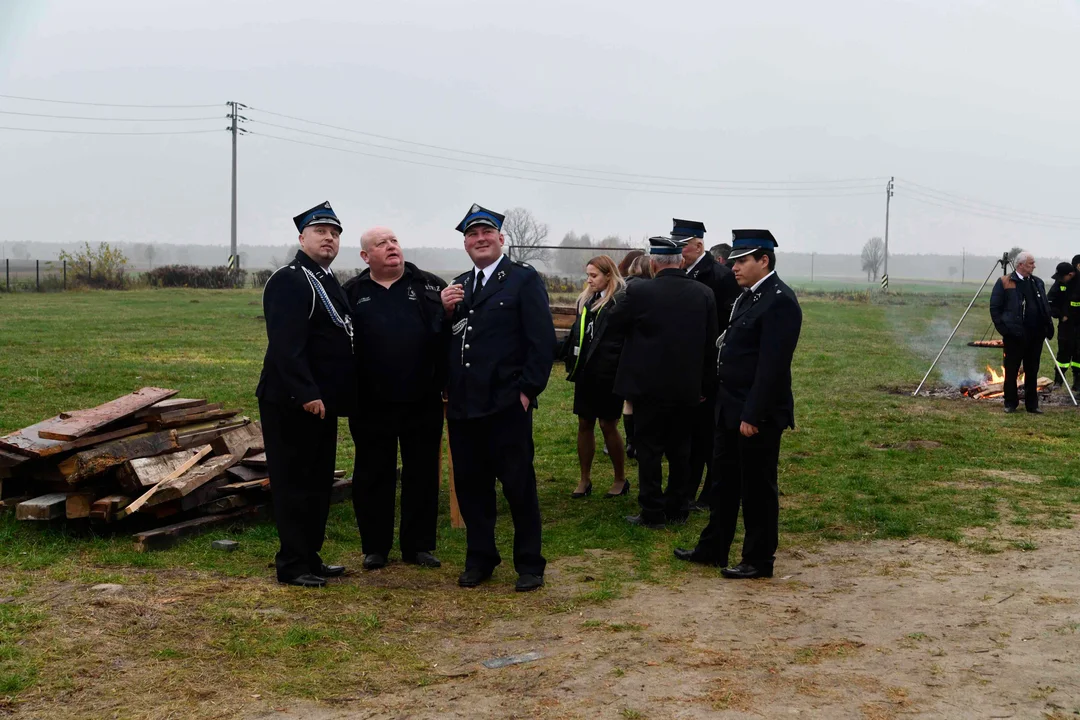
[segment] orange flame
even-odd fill
[[[1000,374],[993,368],[987,364],[987,369],[989,376],[989,381],[995,383],[1004,381],[1004,369],[1002,366]]]

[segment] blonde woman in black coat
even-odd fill
[[[579,484],[570,497],[582,498],[592,493],[591,470],[596,448],[595,427],[598,420],[613,465],[614,481],[606,497],[616,497],[629,493],[629,483],[625,478],[625,452],[618,426],[623,407],[623,399],[614,394],[613,387],[623,343],[622,336],[609,329],[608,320],[621,300],[625,284],[614,261],[605,254],[588,261],[586,267],[587,283],[577,302],[578,316],[567,338],[563,352],[570,381],[575,383],[574,412],[578,417],[577,447],[581,473]]]

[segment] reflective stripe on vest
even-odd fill
[[[1070,301],[1070,306],[1075,307],[1080,307],[1080,301]]]

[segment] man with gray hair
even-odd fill
[[[1013,272],[1000,278],[993,288],[990,303],[990,313],[994,326],[1003,337],[1004,391],[1004,409],[1006,413],[1016,412],[1019,405],[1017,381],[1019,368],[1023,366],[1025,377],[1025,407],[1029,413],[1039,413],[1037,386],[1039,368],[1044,340],[1053,339],[1054,328],[1043,281],[1034,275],[1035,260],[1031,252],[1023,251],[1016,256]]]
[[[666,237],[650,238],[650,261],[656,277],[649,282],[629,285],[624,299],[609,317],[609,328],[626,336],[615,380],[615,393],[633,403],[635,420],[635,442],[639,471],[639,514],[626,518],[632,524],[654,529],[685,522],[689,509],[689,486],[692,427],[695,411],[704,398],[712,396],[716,383],[715,342],[719,333],[715,294],[709,287],[694,280],[682,270],[682,241]],[[670,467],[667,488],[663,490],[662,459],[666,456]]]
[[[356,369],[359,388],[357,411],[348,422],[356,447],[353,480],[353,502],[364,554],[363,567],[372,571],[386,566],[393,543],[398,446],[401,454],[401,515],[399,542],[403,562],[428,567],[440,567],[440,561],[434,556],[439,486],[439,451],[443,424],[441,392],[446,378],[441,293],[446,281],[405,261],[399,241],[391,228],[373,227],[361,235],[361,255],[369,267],[344,285],[354,320],[356,339]]]

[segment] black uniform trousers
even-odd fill
[[[335,469],[338,421],[337,416],[328,416],[324,419],[298,408],[260,400],[259,407],[272,494],[273,512],[281,546],[275,558],[278,580],[289,580],[307,573],[320,574],[322,564],[319,553],[323,544]]]
[[[747,439],[738,430],[719,426],[716,431],[714,465],[716,472],[710,500],[710,520],[699,539],[697,551],[701,556],[727,565],[741,504],[745,531],[741,562],[772,569],[778,544],[779,493],[777,480],[779,453],[783,429],[763,425],[757,434]]]
[[[1080,327],[1074,319],[1060,320],[1058,324],[1057,336],[1058,340],[1057,362],[1061,374],[1056,374],[1055,379],[1067,382],[1067,372],[1071,366],[1073,372],[1074,384],[1080,384],[1080,358],[1077,358],[1077,332]],[[1075,309],[1080,312],[1080,307]]]
[[[1019,405],[1017,382],[1019,370],[1022,364],[1025,375],[1025,405],[1028,410],[1038,409],[1038,374],[1043,346],[1043,336],[1025,335],[1024,338],[1004,336],[1003,362],[1005,374],[1004,387],[1004,406],[1015,408]]]
[[[465,569],[493,570],[502,561],[495,543],[496,506],[495,481],[499,479],[513,519],[514,529],[513,553],[515,570],[520,574],[543,574],[547,563],[541,552],[541,521],[533,459],[532,410],[526,411],[516,402],[508,408],[481,418],[448,420],[449,440],[454,464],[455,488],[462,517],[466,525],[467,550]]]
[[[362,409],[350,418],[349,425],[356,447],[352,490],[353,504],[364,553],[388,555],[393,543],[398,451],[399,442],[401,457],[401,518],[399,532],[399,546],[403,557],[435,550],[439,484],[439,455],[443,423],[442,399],[436,394],[424,401],[382,404],[377,411],[366,412]]]
[[[664,405],[645,398],[633,399],[635,426],[635,445],[637,452],[639,487],[638,498],[642,520],[652,523],[684,520],[687,516],[690,497],[691,426],[697,417],[696,409],[691,407]],[[666,490],[664,489],[662,459],[666,456],[668,460],[669,474]]]
[[[695,409],[691,434],[691,450],[688,497],[691,502],[696,496],[699,502],[707,503],[710,496],[713,479],[713,459],[715,420],[715,395],[708,397]]]

